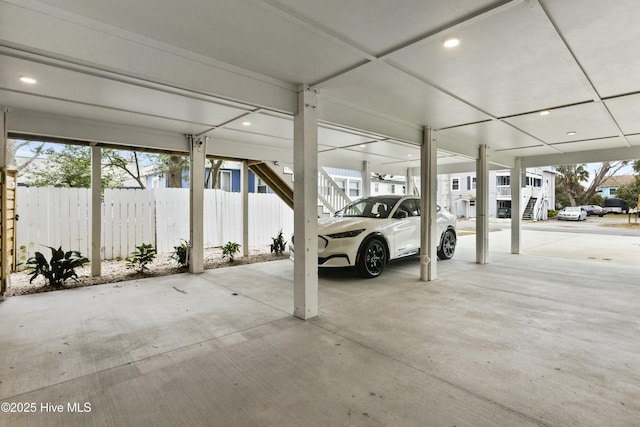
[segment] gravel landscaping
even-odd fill
[[[91,276],[90,264],[76,270],[78,276],[77,280],[68,280],[62,289],[90,286],[136,279],[169,275],[188,271],[186,267],[181,267],[176,261],[170,258],[170,254],[158,254],[153,263],[149,265],[149,271],[143,274],[126,267],[126,260],[106,260],[101,263],[101,276],[95,277]],[[222,258],[222,248],[209,248],[205,250],[204,269],[211,269],[237,265],[276,260],[289,258],[288,253],[278,255],[270,253],[269,245],[250,248],[250,254],[246,257],[236,257],[232,263]],[[39,276],[30,283],[30,276],[26,270],[11,274],[7,291],[5,296],[17,296],[59,290],[47,285],[43,277]]]

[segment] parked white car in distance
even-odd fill
[[[577,206],[579,207],[566,207],[562,209],[562,210],[558,212],[558,220],[572,220],[579,221],[586,220],[587,216],[587,212],[584,208]]]
[[[320,267],[355,267],[360,275],[369,278],[380,276],[388,261],[418,254],[420,250],[420,199],[413,196],[389,196],[369,197],[354,201],[338,212],[333,217],[320,219],[318,226],[318,263]],[[455,216],[438,206],[437,210],[438,254],[439,259],[450,259],[454,255],[457,237]],[[294,249],[293,236],[289,247],[293,257]]]

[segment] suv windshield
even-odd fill
[[[335,216],[340,217],[355,217],[378,218],[387,218],[392,210],[393,206],[400,200],[396,198],[370,198],[368,199],[361,199],[351,203],[344,208],[336,212]]]

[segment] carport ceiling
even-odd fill
[[[288,162],[292,160],[292,123],[298,86],[304,83],[319,91],[319,159],[326,166],[359,167],[365,159],[379,172],[402,173],[408,167],[418,166],[421,131],[425,125],[438,130],[439,165],[473,164],[479,144],[488,144],[491,163],[509,167],[518,156],[526,166],[617,159],[640,158],[640,75],[640,3],[636,0],[530,0],[508,1],[470,0],[407,0],[401,1],[341,0],[109,0],[0,0],[0,106],[9,107],[9,129],[18,132],[178,150],[185,149],[184,133],[211,136],[210,153],[234,157]],[[451,36],[460,40],[459,46],[447,49],[442,43]],[[27,75],[38,79],[37,85],[26,85],[17,78]]]

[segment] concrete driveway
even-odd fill
[[[455,259],[438,264],[439,279],[429,283],[418,282],[418,263],[415,258],[391,264],[380,279],[364,280],[347,270],[320,273],[320,317],[306,322],[292,318],[292,265],[288,260],[211,270],[199,275],[187,274],[11,298],[0,304],[0,399],[8,410],[0,415],[0,426],[178,426],[634,426],[640,418],[640,267],[622,262],[541,256],[534,254],[511,255],[500,247],[509,231],[490,232],[491,264],[480,266],[474,263],[474,235],[462,236]],[[573,236],[546,231],[546,242],[572,241]],[[626,237],[614,244],[630,247],[640,243],[638,238]],[[535,245],[533,236],[525,236],[533,250],[552,251]],[[88,403],[91,412],[77,412]],[[25,403],[35,410],[25,414]]]

